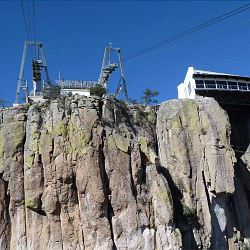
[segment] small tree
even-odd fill
[[[93,95],[101,97],[105,94],[107,93],[107,89],[102,86],[103,85],[97,84],[96,86],[91,88],[90,90],[90,94]]]
[[[5,99],[1,98],[0,99],[0,106],[5,107],[5,105],[7,102]]]
[[[153,90],[147,89],[143,92],[143,96],[141,97],[142,101],[143,99],[144,105],[157,104],[158,102],[159,101],[153,98],[159,95],[159,92],[157,90]]]

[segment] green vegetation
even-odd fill
[[[109,148],[114,148],[116,147],[122,151],[126,153],[129,151],[130,143],[129,139],[128,138],[124,138],[124,137],[118,134],[114,134],[116,135],[110,135],[108,138],[108,144]]]
[[[30,209],[34,208],[33,209],[37,207],[37,205],[35,199],[28,199],[25,203],[25,204],[27,208],[32,208]]]
[[[169,190],[165,191],[164,190],[161,194],[162,200],[167,204],[170,202],[171,198],[171,194]]]
[[[62,138],[66,138],[67,134],[67,127],[65,123],[63,122],[61,122],[57,124],[55,128],[55,131],[57,135],[62,136],[64,137]]]
[[[196,210],[193,208],[188,207],[186,204],[182,203],[183,215],[185,220],[190,224],[193,222],[196,216]]]
[[[79,126],[70,122],[69,122],[67,126],[67,132],[69,136],[70,143],[69,145],[65,145],[64,147],[66,151],[64,152],[69,152],[73,154],[78,154],[82,155],[86,154],[87,151],[87,147],[86,147],[90,140],[91,134],[86,130],[85,130]]]
[[[139,137],[139,144],[141,152],[143,152],[145,155],[149,153],[148,150],[148,142],[146,137]]]
[[[98,96],[101,97],[107,93],[107,89],[102,86],[103,85],[97,84],[96,86],[91,88],[90,90],[90,94],[94,96]]]
[[[29,103],[25,103],[21,105],[23,106],[22,107],[27,110],[29,109],[27,108],[29,108],[31,104]]]
[[[158,102],[158,100],[153,98],[159,95],[159,92],[157,90],[153,90],[147,89],[143,92],[143,96],[141,97],[142,101],[143,99],[144,105],[148,105],[157,104]]]
[[[24,126],[23,122],[16,122],[14,126],[13,127],[13,131],[16,131],[13,134],[13,138],[14,144],[17,146],[15,147],[19,147],[23,145],[25,131],[24,130]]]
[[[35,155],[35,154],[33,151],[32,153],[26,156],[25,159],[25,164],[27,168],[28,169],[29,169],[33,166]]]

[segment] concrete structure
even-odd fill
[[[61,89],[60,94],[61,96],[65,96],[70,94],[71,93],[72,95],[76,95],[77,93],[77,95],[90,96],[90,89],[86,89],[88,88],[84,89]]]
[[[44,96],[39,96],[37,95],[35,96],[28,96],[28,100],[34,102],[39,103],[47,101],[46,100],[46,99],[42,97]]]
[[[58,80],[54,82],[60,87],[60,95],[65,96],[65,95],[69,95],[71,92],[73,95],[77,94],[79,95],[90,96],[90,88],[96,86],[97,82],[91,81],[73,80]]]
[[[235,99],[236,97],[245,98],[250,103],[250,77],[246,77],[242,76],[223,73],[214,72],[201,70],[197,70],[192,67],[189,67],[185,78],[183,83],[178,86],[178,97],[179,99],[183,98],[187,98],[194,99],[198,96],[209,96],[222,101],[228,98],[227,101]]]

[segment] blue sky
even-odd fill
[[[249,1],[118,1],[35,1],[36,21],[36,38],[44,43],[46,57],[51,78],[57,79],[59,70],[62,78],[67,79],[97,80],[100,72],[104,47],[111,41],[114,47],[120,47],[124,58],[142,49],[201,23],[248,3]],[[183,81],[187,68],[191,66],[200,69],[245,75],[250,75],[249,57],[250,53],[250,10],[242,13],[193,34],[166,46],[155,53],[132,60],[123,62],[130,98],[139,100],[146,88],[159,90],[159,100],[163,101],[177,97],[177,85]],[[26,36],[20,1],[0,1],[0,28],[1,32],[0,47],[0,81],[1,87],[0,98],[4,98],[11,102],[14,101],[23,46]],[[113,91],[116,86],[116,75],[111,78],[110,90]],[[26,76],[30,75],[30,62],[26,63]],[[26,0],[22,1],[26,4]]]

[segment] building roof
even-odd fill
[[[238,80],[250,81],[250,76],[245,76],[235,75],[231,74],[223,73],[208,71],[194,69],[194,72],[193,77],[199,77],[203,78],[207,77],[211,78],[209,77],[218,78],[227,78],[225,79],[232,78]]]

